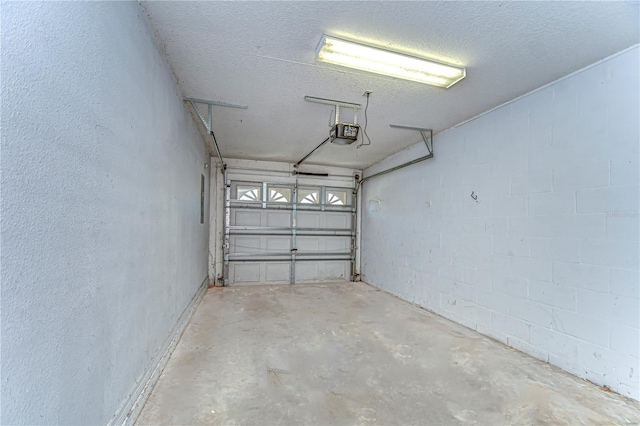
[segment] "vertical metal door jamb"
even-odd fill
[[[267,184],[268,183],[264,182],[262,184],[262,208],[265,209],[266,209],[267,205],[266,203],[268,199],[267,188]]]
[[[298,180],[296,175],[295,183],[293,189],[292,203],[291,236],[291,251],[290,274],[290,284],[295,284],[295,266],[297,247],[296,239],[297,217],[297,198]]]
[[[224,212],[224,230],[223,253],[223,286],[229,286],[229,260],[230,238],[230,189],[231,191],[230,182],[228,179],[226,167],[223,169],[224,191],[224,197],[225,201]]]
[[[355,281],[356,277],[356,251],[357,247],[356,234],[357,230],[356,226],[357,216],[357,198],[358,178],[354,176],[355,185],[352,191],[352,209],[351,232],[351,272],[350,281]]]

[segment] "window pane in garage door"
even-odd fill
[[[320,189],[314,189],[298,188],[298,203],[305,204],[320,204]]]
[[[275,187],[269,186],[268,195],[268,200],[266,201],[273,202],[277,202],[290,203],[292,198],[291,196],[292,190],[291,188],[281,187]]]

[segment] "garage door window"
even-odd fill
[[[244,186],[238,185],[236,188],[236,199],[240,201],[261,201],[261,190],[260,186]]]
[[[281,187],[269,187],[269,191],[268,202],[274,202],[291,203],[291,188]]]
[[[331,205],[346,205],[347,195],[346,191],[338,191],[327,189],[326,196],[326,204]]]
[[[298,203],[303,204],[319,204],[320,200],[320,189],[298,189]]]

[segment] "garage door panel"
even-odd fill
[[[232,208],[232,213],[230,223],[231,226],[273,227],[288,228],[291,226],[291,218],[292,216],[290,211],[279,211],[259,210],[253,211],[241,210],[236,208]]]
[[[320,212],[297,212],[297,227],[302,228],[321,228],[320,217]]]
[[[322,282],[328,282],[341,281],[349,279],[350,262],[349,260],[341,261],[319,261],[305,261],[296,264],[296,282],[299,283]]]
[[[234,285],[254,285],[262,283],[279,284],[290,283],[290,262],[286,261],[282,262],[274,262],[268,263],[253,261],[247,261],[245,262],[233,262],[230,264],[229,273],[230,282]]]
[[[251,235],[232,235],[230,238],[230,246],[229,250],[230,254],[257,254],[261,253],[265,254],[290,253],[291,245],[291,236],[285,236]]]
[[[326,237],[323,239],[324,243],[324,250],[329,252],[348,252],[350,249],[351,237]]]
[[[336,228],[345,229],[351,227],[351,213],[347,212],[327,212],[324,217],[325,217],[325,226],[323,227],[330,228]]]
[[[351,237],[347,236],[336,237],[330,236],[301,236],[296,238],[296,246],[298,250],[298,253],[305,252],[318,253],[321,255],[324,253],[350,253]]]
[[[353,201],[351,188],[333,188],[318,186],[298,187],[297,193],[298,205],[289,204],[296,193],[295,185],[232,181],[228,214],[229,222],[225,224],[228,245],[225,249],[225,283],[232,285],[253,285],[261,283],[305,283],[339,281],[351,278],[353,233],[352,224],[353,215],[349,206]],[[297,251],[291,252],[294,245]]]
[[[290,262],[283,262],[281,263],[266,263],[265,268],[265,282],[272,283],[290,283]]]
[[[346,279],[349,277],[350,263],[349,261],[343,261],[339,262],[335,261],[328,261],[323,264],[325,269],[323,275],[326,281],[341,281]]]
[[[320,249],[319,237],[297,237],[296,242],[296,246],[299,252],[310,252],[317,253]]]
[[[260,227],[250,227],[242,228],[236,228],[232,230],[231,235],[254,235],[252,236],[258,235],[256,231],[264,229]],[[265,229],[261,234],[268,235],[290,235],[290,230],[283,228],[275,228],[272,230]]]
[[[234,263],[231,268],[233,280],[233,282],[238,283],[259,283],[261,280],[260,267],[260,263]]]
[[[261,226],[261,211],[250,211],[234,210],[231,218],[231,226]]]
[[[262,245],[261,236],[232,236],[230,239],[230,253],[239,253],[256,254],[261,252]]]
[[[315,261],[306,261],[302,262],[296,263],[296,282],[314,282],[319,281],[319,263]]]
[[[265,226],[272,227],[291,227],[291,219],[292,217],[291,212],[285,211],[266,211],[266,217]]]
[[[300,228],[319,228],[342,229],[351,229],[351,212],[307,212],[298,212],[297,215],[298,221],[297,226]]]
[[[271,236],[265,238],[266,242],[266,250],[270,253],[276,253],[274,252],[282,253],[289,252],[291,247],[291,238],[286,236],[280,237]]]

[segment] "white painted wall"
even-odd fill
[[[207,275],[208,223],[200,224],[200,177],[209,158],[167,65],[148,30],[139,5],[134,2],[44,3],[2,2],[2,218],[2,335],[1,424],[106,424],[115,413]]]
[[[640,400],[639,323],[639,170],[638,166],[639,130],[639,50],[637,46],[441,134],[435,137],[435,159],[364,182],[363,220],[363,280],[596,383],[606,385],[620,393]],[[425,148],[419,144],[365,171],[365,176],[425,154]]]

